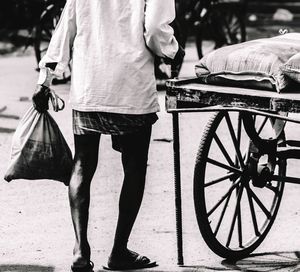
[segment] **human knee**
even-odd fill
[[[95,172],[95,167],[93,168],[87,168],[83,167],[81,163],[78,160],[74,165],[72,174],[69,186],[70,193],[75,197],[76,194],[84,194],[84,192],[89,190],[91,181]]]

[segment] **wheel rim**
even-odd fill
[[[241,119],[237,113],[220,112],[210,121],[201,142],[195,167],[194,188],[195,209],[200,230],[205,241],[214,252],[222,257],[235,259],[245,257],[250,253],[261,243],[271,227],[277,214],[284,187],[283,182],[271,181],[262,188],[254,187],[247,167],[249,159],[249,139],[244,129]],[[256,121],[260,135],[270,134],[267,119],[258,117]],[[285,162],[280,162],[275,169],[277,175],[285,175]]]

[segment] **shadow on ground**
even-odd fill
[[[0,265],[0,272],[53,272],[55,268],[51,267],[34,265],[11,264],[6,264],[8,265]]]
[[[221,262],[221,266],[185,266],[181,267],[181,272],[188,271],[198,272],[207,271],[229,271],[258,272],[270,272],[281,271],[296,272],[300,272],[300,252],[295,251],[293,252],[271,252],[255,254],[251,254],[249,257],[238,261],[234,261],[224,260]]]
[[[293,252],[271,252],[255,254],[250,255],[248,258],[234,262],[232,262],[225,260],[222,263],[222,265],[230,270],[244,271],[251,272],[258,271],[256,272],[266,271],[271,272],[275,271],[279,271],[300,272],[300,252],[295,251]]]

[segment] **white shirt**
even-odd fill
[[[159,106],[157,98],[156,83],[154,73],[154,54],[159,56],[173,59],[178,49],[178,44],[173,34],[173,29],[168,25],[175,19],[175,5],[174,0],[67,0],[66,4],[59,23],[53,35],[46,54],[39,63],[42,69],[48,62],[58,62],[54,75],[62,75],[72,58],[72,68],[70,101],[73,109],[81,111],[97,111],[132,114],[145,114],[159,111]]]

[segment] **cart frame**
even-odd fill
[[[247,121],[247,133],[251,138],[256,146],[264,146],[268,149],[270,145],[264,140],[258,138],[252,123],[249,126],[249,114],[257,114],[283,121],[276,126],[279,134],[283,131],[284,127],[286,121],[296,123],[300,123],[300,119],[287,117],[287,113],[295,113],[300,112],[300,94],[295,92],[279,94],[275,92],[232,87],[217,86],[213,85],[201,84],[197,78],[191,78],[189,79],[175,79],[167,81],[166,104],[166,108],[167,112],[172,114],[173,134],[174,170],[175,199],[176,217],[177,249],[177,261],[178,265],[184,265],[183,248],[182,223],[181,173],[180,162],[180,148],[179,113],[200,112],[211,112],[215,111],[220,112],[239,112]],[[294,146],[290,148],[284,148],[280,151],[276,151],[276,155],[284,157],[285,159],[292,158],[300,159],[300,149]],[[274,179],[283,182],[300,184],[300,179],[295,177],[281,177],[274,175]],[[295,145],[300,147],[300,141]]]

